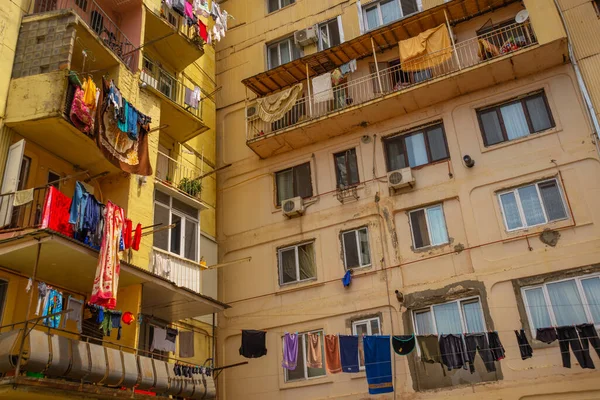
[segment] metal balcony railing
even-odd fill
[[[151,269],[154,273],[171,281],[178,286],[187,288],[197,293],[201,293],[201,268],[198,263],[175,255],[160,249],[154,248]]]
[[[98,36],[101,41],[132,71],[136,71],[138,67],[137,63],[139,50],[131,42],[101,7],[93,0],[35,0],[34,13],[39,13],[67,9],[73,10]]]
[[[202,169],[186,161],[180,162],[159,151],[157,156],[156,179],[166,184],[171,186],[195,199],[200,200],[202,188],[201,180],[199,178],[202,174]]]
[[[41,224],[42,213],[47,191],[47,187],[33,189],[33,194],[30,201],[21,205],[14,205],[15,197],[18,194],[14,192],[0,195],[0,231],[13,230],[31,228],[38,228]]]
[[[200,87],[192,81],[190,86],[185,85],[182,81],[177,79],[171,74],[166,71],[157,64],[146,57],[144,57],[142,70],[140,74],[140,80],[144,83],[158,91],[191,114],[202,120],[202,102],[199,100],[194,100],[195,96],[199,95]]]
[[[315,101],[315,94],[307,95],[299,99],[293,107],[279,120],[272,122],[265,122],[256,115],[247,118],[247,140],[257,139],[264,136],[278,133],[301,123],[368,102],[388,94],[401,91],[420,84],[461,70],[536,44],[537,40],[529,21],[519,24],[513,24],[463,41],[434,53],[413,59],[403,64],[380,70],[333,87],[333,96],[329,95],[330,100],[322,101]],[[304,82],[306,94],[307,81]]]

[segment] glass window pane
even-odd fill
[[[181,253],[181,232],[182,228],[181,224],[182,220],[181,217],[175,214],[171,214],[171,224],[176,224],[176,226],[170,230],[171,237],[171,241],[170,252],[180,255]]]
[[[483,321],[483,317],[479,301],[473,301],[469,302],[463,302],[462,304],[464,319],[466,324],[467,332],[470,333],[477,333],[486,331]]]
[[[356,151],[357,150],[353,149],[348,152],[347,153],[349,173],[349,184],[352,185],[359,183],[358,168],[357,162]]]
[[[421,312],[415,313],[416,332],[421,335],[428,334],[436,334],[434,327],[431,312],[426,310],[425,312]]]
[[[547,288],[555,318],[558,326],[571,325],[586,323],[587,320],[578,289],[574,280],[565,281],[547,284]]]
[[[155,190],[155,200],[159,202],[168,206],[170,206],[170,196],[161,192],[157,190]]]
[[[371,30],[377,28],[379,25],[379,18],[377,6],[372,8],[366,10],[367,27],[367,30]]]
[[[297,365],[295,370],[287,370],[288,381],[301,380],[306,378],[305,373],[304,355],[305,353],[305,334],[300,334],[298,340],[299,340],[298,347]]]
[[[198,224],[186,218],[185,225],[185,234],[184,253],[184,257],[190,260],[194,261],[198,261],[197,253],[198,255]]]
[[[388,171],[392,171],[404,168],[406,167],[405,156],[402,147],[402,140],[401,136],[396,138],[385,141],[385,148],[387,155]]]
[[[548,311],[546,302],[542,288],[536,288],[534,289],[529,289],[524,292],[527,300],[528,311],[532,321],[534,329],[549,327],[553,325]]]
[[[280,251],[280,261],[281,277],[282,283],[286,283],[293,282],[297,280],[296,269],[296,264],[295,248],[289,249]]]
[[[296,1],[294,0],[280,0],[281,2],[281,6],[284,7],[288,5],[292,4]]]
[[[356,231],[351,231],[343,234],[345,265],[346,269],[351,268],[360,267],[359,257],[356,239]]]
[[[313,243],[307,243],[309,244],[302,245],[298,247],[299,268],[300,274],[299,280],[302,280],[312,278],[316,276],[315,256]]]
[[[433,162],[444,159],[448,158],[448,153],[446,147],[443,130],[441,126],[433,129],[430,129],[427,133],[428,140],[431,156],[432,157],[430,161]]]
[[[290,48],[290,41],[288,40],[283,40],[279,45],[281,65],[282,65],[291,61]]]
[[[424,210],[418,210],[410,213],[410,217],[413,236],[414,243],[414,247],[417,248],[425,247],[430,245],[429,235],[427,229],[427,224]]]
[[[556,181],[545,182],[538,184],[539,188],[546,213],[548,217],[549,221],[559,220],[567,217],[565,206],[559,189]]]
[[[276,173],[277,199],[277,204],[280,205],[283,201],[294,197],[293,172],[292,169],[290,169]]]
[[[278,49],[278,45],[274,45],[270,46],[268,50],[269,52],[269,68],[274,68],[280,65],[279,60]]]
[[[525,218],[527,226],[531,226],[545,223],[546,221],[535,185],[530,185],[518,189],[521,205]]]
[[[427,214],[427,218],[429,223],[428,227],[432,245],[438,245],[446,243],[449,241],[442,206],[434,206],[436,207],[431,207],[426,210]]]
[[[410,167],[415,167],[429,163],[428,162],[427,154],[423,133],[415,134],[415,135],[406,136],[405,141],[408,157]]]
[[[433,306],[434,316],[438,334],[459,334],[463,333],[460,316],[457,302],[442,304]]]
[[[166,208],[155,204],[154,217],[154,224],[162,223],[161,227],[162,226],[169,226],[169,217],[170,211]],[[153,234],[153,244],[154,246],[163,250],[168,251],[168,244],[169,230],[163,230]]]
[[[487,145],[493,145],[504,141],[501,127],[498,116],[495,109],[480,113],[480,117]]]
[[[346,158],[344,153],[341,154],[336,154],[335,157],[336,172],[337,182],[337,188],[348,186],[348,177],[346,165]]]
[[[380,6],[383,22],[384,25],[397,20],[401,17],[400,9],[397,0],[388,0],[390,1],[382,2]]]
[[[379,318],[371,320],[371,335],[379,335],[381,334],[379,324]]]
[[[198,219],[198,210],[195,208],[184,203],[177,199],[173,198],[172,203],[173,209],[175,209],[182,212],[187,215],[195,219]]]
[[[338,22],[337,18],[328,23],[327,25],[329,29],[329,40],[330,46],[335,46],[340,44],[341,40]]]
[[[418,7],[417,0],[401,0],[401,4],[403,16],[405,16],[418,12]]]
[[[331,46],[327,27],[327,23],[319,27],[319,32],[320,38],[319,36],[320,44],[320,49],[322,50],[327,49]]]
[[[507,135],[509,140],[516,139],[520,137],[526,136],[530,133],[526,118],[523,109],[522,104],[520,102],[502,106],[500,109],[502,116]]]
[[[542,96],[535,96],[537,97],[530,98],[525,101],[533,127],[535,133],[537,132],[548,129],[552,127],[552,125],[545,102]]]
[[[307,366],[307,373],[309,378],[311,377],[322,376],[326,374],[325,369],[325,362],[323,358],[325,353],[324,350],[324,344],[323,332],[317,332],[320,337],[321,350],[322,360],[322,368],[312,368]],[[308,338],[309,337],[305,336],[305,352],[307,355],[309,351],[308,346]]]
[[[304,163],[304,164],[297,166],[293,168],[294,176],[295,195],[305,198],[312,197],[312,187],[311,180],[310,163]]]
[[[500,197],[502,208],[506,221],[508,230],[511,230],[523,227],[517,204],[516,199],[514,192],[510,192],[501,195]]]
[[[361,262],[361,266],[371,265],[369,244],[368,241],[368,233],[366,228],[358,231],[360,247]]]
[[[596,325],[600,323],[600,278],[589,278],[581,281],[584,291],[586,298],[586,302],[585,302],[588,306],[592,316],[593,321]]]
[[[269,0],[269,12],[272,12],[277,10],[278,8],[279,10],[279,0]]]
[[[362,322],[354,325],[354,335],[358,336],[359,346],[359,366],[363,367],[364,365],[364,355],[363,336],[368,335],[368,327],[367,322],[362,323]]]

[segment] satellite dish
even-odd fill
[[[527,10],[522,10],[516,15],[515,20],[518,23],[523,23],[528,20],[529,16],[529,14]]]

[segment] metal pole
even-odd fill
[[[214,312],[212,315],[212,356],[211,367],[214,369],[216,353],[216,346],[215,329],[216,319],[216,315]]]
[[[449,35],[452,43],[454,53],[457,63],[459,70],[462,69],[459,58],[457,53],[453,32],[449,23],[448,17],[447,14],[446,9],[444,9],[444,13]]]
[[[380,90],[380,94],[384,94],[382,93],[384,92],[380,76],[380,73],[377,59],[375,47],[373,38],[371,36],[371,41],[373,54],[375,63],[377,78]]]
[[[306,70],[307,83],[308,97],[307,99],[309,104],[309,117],[312,117],[313,112],[312,110],[311,91],[310,84],[309,69],[308,64],[305,64]]]

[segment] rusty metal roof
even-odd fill
[[[415,36],[426,30],[446,23],[445,10],[452,25],[508,5],[519,0],[453,0],[446,3],[412,15],[354,38],[341,44],[319,52],[305,56],[280,66],[245,79],[241,82],[260,97],[270,94],[305,80],[307,76],[307,65],[309,77],[316,76],[330,71],[352,60],[367,57],[373,54],[371,38],[377,51],[383,51],[397,45],[399,41]]]

